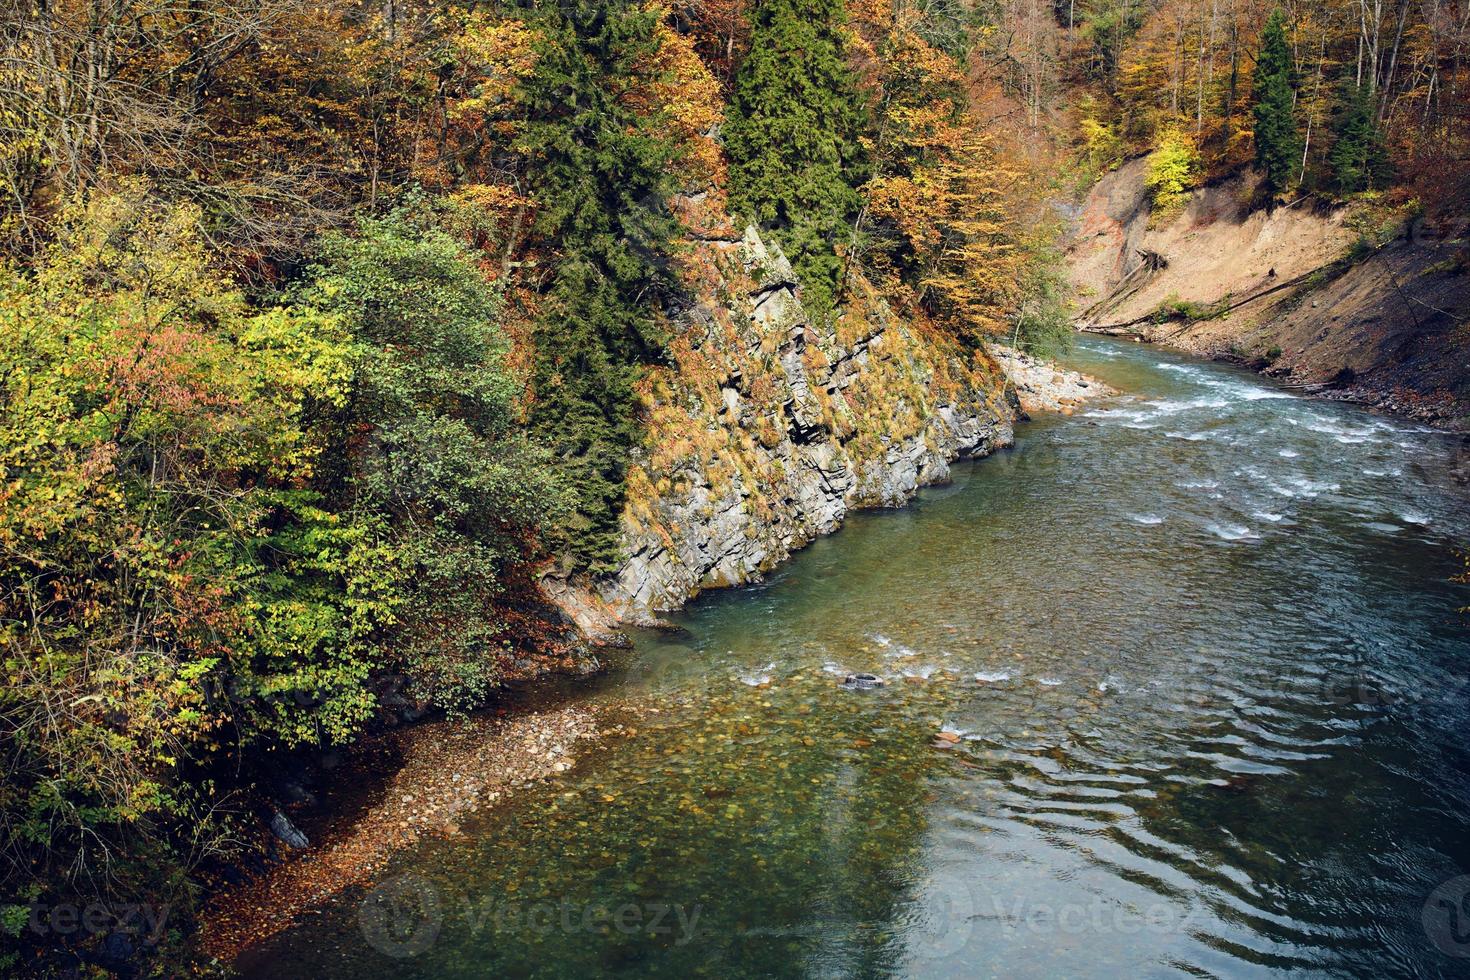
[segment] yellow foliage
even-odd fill
[[[470,94],[457,100],[448,111],[450,119],[461,120],[473,114],[495,113],[511,100],[516,88],[534,70],[537,58],[534,46],[538,33],[522,21],[483,11],[455,8],[446,13],[446,20],[453,24],[453,51],[470,72]]]

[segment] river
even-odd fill
[[[1021,425],[1016,449],[956,469],[955,480],[901,511],[861,514],[756,586],[707,595],[676,618],[687,633],[641,636],[630,661],[582,692],[638,730],[597,747],[570,772],[397,859],[375,893],[350,892],[251,953],[241,965],[247,976],[325,980],[364,977],[972,977],[1350,975],[1470,976],[1470,840],[1470,628],[1456,547],[1470,541],[1464,441],[1340,405],[1294,397],[1245,372],[1122,342],[1086,338],[1069,361],[1126,393],[1070,417]],[[872,691],[841,686],[856,671],[887,681]]]

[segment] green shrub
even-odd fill
[[[384,670],[407,673],[416,696],[447,707],[465,707],[497,681],[502,641],[493,603],[505,573],[521,560],[561,498],[543,459],[513,428],[514,385],[503,365],[497,299],[465,251],[446,236],[400,216],[362,223],[358,236],[330,238],[320,266],[290,304],[254,311],[209,262],[195,209],[152,204],[146,186],[132,185],[75,209],[34,274],[11,270],[0,283],[0,572],[0,747],[8,765],[0,797],[0,905],[6,921],[33,901],[172,904],[180,923],[188,919],[194,865],[232,848],[227,787],[271,748],[346,742],[376,709],[370,679]],[[0,960],[30,951],[26,934],[0,939]]]
[[[1070,293],[1066,277],[1064,259],[1058,250],[1038,243],[1029,251],[1032,257],[1025,270],[1022,282],[1022,299],[1017,309],[1014,341],[1017,347],[1033,355],[1044,358],[1055,357],[1070,350],[1075,340],[1068,300]]]
[[[298,589],[291,602],[274,602],[265,545],[302,502],[298,495],[324,458],[320,421],[345,408],[351,395],[352,344],[333,318],[308,309],[253,312],[209,263],[194,208],[151,205],[145,185],[130,185],[71,210],[37,273],[9,272],[0,289],[0,486],[0,745],[7,771],[0,797],[0,904],[97,901],[172,903],[187,917],[189,867],[228,846],[229,834],[207,771],[211,759],[246,740],[338,737],[359,725],[370,705],[352,619],[371,619],[372,605]]]
[[[1228,314],[1230,305],[1229,296],[1211,304],[1181,299],[1172,294],[1158,307],[1152,318],[1156,324],[1174,321],[1199,322],[1221,318]]]
[[[357,236],[330,236],[310,283],[298,296],[300,304],[334,315],[355,342],[356,383],[349,408],[335,419],[336,457],[347,465],[321,488],[333,511],[348,514],[377,551],[360,559],[376,567],[392,609],[392,621],[380,636],[384,659],[406,670],[419,698],[446,707],[464,707],[479,701],[496,681],[503,626],[491,612],[508,568],[521,560],[536,531],[562,515],[564,494],[549,472],[550,460],[516,427],[514,406],[519,389],[504,365],[508,344],[498,324],[500,301],[463,248],[449,236],[401,214],[361,221]]]
[[[1190,192],[1196,183],[1200,164],[1198,151],[1192,138],[1177,128],[1171,127],[1160,133],[1158,144],[1147,160],[1145,183],[1152,194],[1155,221],[1161,221],[1178,214],[1187,202]]]

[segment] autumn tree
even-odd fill
[[[714,77],[725,87],[733,82],[736,68],[749,48],[751,0],[678,0],[668,4],[674,29],[692,38],[694,46]]]
[[[1145,184],[1150,190],[1156,218],[1163,219],[1176,215],[1186,202],[1190,191],[1197,179],[1199,163],[1198,151],[1192,138],[1176,127],[1171,127],[1160,134],[1157,147],[1148,157]]]
[[[312,230],[339,221],[363,174],[382,169],[390,118],[406,93],[408,82],[384,62],[386,48],[339,7],[296,0],[205,0],[184,6],[160,0],[23,0],[0,11],[0,216],[0,228],[14,244],[39,245],[50,219],[74,195],[117,173],[149,177],[156,194],[189,201],[205,210],[213,237],[260,251],[302,251]]]
[[[879,3],[868,6],[858,25],[871,55],[864,81],[873,106],[872,177],[864,187],[862,264],[890,300],[914,310],[962,344],[978,347],[983,341],[1005,335],[1021,300],[1027,250],[1015,192],[1025,182],[1021,168],[1006,159],[983,128],[970,101],[965,68],[971,53],[962,46],[957,57],[930,40],[950,36],[933,11]]]

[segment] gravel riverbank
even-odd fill
[[[201,939],[207,954],[228,963],[247,948],[291,926],[298,917],[347,887],[369,881],[397,850],[413,845],[425,835],[457,836],[460,821],[473,811],[506,801],[516,790],[569,769],[581,753],[602,735],[594,708],[577,705],[501,718],[489,715],[421,724],[380,734],[403,762],[367,807],[338,817],[312,847],[238,885],[224,889],[210,901],[202,918]],[[356,759],[369,759],[385,748],[368,742],[353,749]]]

